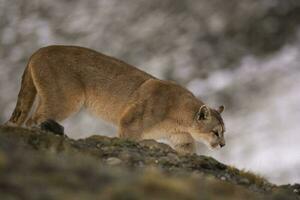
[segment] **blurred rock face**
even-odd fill
[[[0,5],[0,109],[3,111],[0,116],[0,123],[4,122],[9,116],[13,109],[20,84],[20,78],[29,57],[34,51],[43,46],[51,44],[69,44],[89,47],[121,59],[161,78],[174,80],[186,86],[204,100],[213,106],[224,103],[227,108],[225,118],[228,132],[226,149],[213,154],[225,162],[259,171],[276,182],[299,181],[296,169],[299,169],[300,160],[296,157],[299,126],[297,122],[299,105],[299,68],[297,64],[300,56],[299,43],[300,2],[295,0],[236,0],[225,3],[221,0],[199,1],[186,0],[150,1],[131,0],[119,1],[115,0],[85,1],[74,0],[70,1],[49,1],[1,0]],[[91,133],[115,133],[111,126],[102,124],[99,120],[85,114],[80,114],[65,123],[67,131],[74,137],[84,137]],[[278,160],[282,160],[282,166],[274,167]],[[206,149],[201,148],[201,153],[208,154]],[[276,154],[276,161],[272,154]]]

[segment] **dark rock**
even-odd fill
[[[60,135],[64,135],[64,127],[60,125],[60,124],[55,121],[51,119],[49,119],[45,121],[40,124],[41,129],[45,131],[49,131],[54,133],[55,134]]]

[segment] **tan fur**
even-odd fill
[[[203,141],[214,147],[224,143],[224,125],[220,115],[223,110],[217,111],[209,108],[186,89],[172,82],[158,79],[128,64],[116,59],[86,48],[71,46],[50,46],[41,49],[33,54],[24,73],[16,107],[8,123],[20,126],[26,121],[26,126],[35,126],[48,119],[62,121],[83,107],[100,117],[118,126],[118,136],[137,140],[146,139],[159,139],[164,138],[169,140],[174,148],[181,152],[195,152],[195,141]],[[30,117],[25,121],[32,106],[36,95],[39,102],[37,108]],[[216,137],[212,130],[218,131],[220,136]]]

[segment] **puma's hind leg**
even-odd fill
[[[48,94],[50,95],[45,95],[41,98],[38,106],[35,112],[33,112],[32,116],[27,120],[26,125],[26,126],[30,127],[39,125],[43,122],[49,119],[59,122],[62,121],[71,115],[79,110],[82,105],[83,99],[84,98],[78,97],[73,97],[72,100],[71,100],[66,97],[62,97],[64,96],[57,97],[57,95],[53,96],[53,94]]]
[[[81,85],[75,79],[71,81],[66,82],[67,78],[65,77],[59,77],[60,75],[53,70],[53,67],[44,66],[43,70],[37,66],[33,66],[32,71],[33,79],[36,86],[38,98],[39,102],[38,103],[37,109],[33,112],[31,117],[27,120],[26,125],[30,127],[31,126],[39,126],[43,122],[49,119],[59,122],[65,119],[80,109],[84,101],[84,93]]]

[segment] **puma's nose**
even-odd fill
[[[225,145],[225,143],[220,143],[220,147],[224,147]]]

